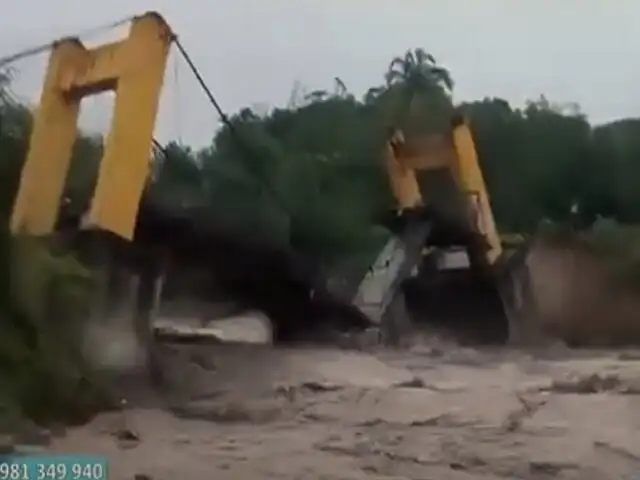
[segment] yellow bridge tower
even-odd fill
[[[173,38],[172,30],[158,13],[149,12],[134,19],[128,37],[120,41],[89,49],[73,37],[56,42],[51,54],[38,109],[35,114],[32,134],[11,221],[11,231],[35,235],[47,235],[54,229],[76,135],[80,103],[84,97],[107,91],[114,91],[116,96],[113,116],[88,217],[88,224],[95,228],[112,232],[128,240],[132,239],[140,200],[148,172],[153,133],[168,54]]]

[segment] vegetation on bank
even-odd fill
[[[601,220],[593,230],[592,240],[622,258],[638,258],[636,237],[618,225],[640,223],[640,191],[637,186],[640,170],[640,119],[628,119],[602,126],[592,126],[575,105],[554,104],[543,96],[518,109],[499,97],[454,105],[451,97],[456,84],[452,74],[422,49],[415,49],[393,59],[380,81],[358,99],[338,77],[325,91],[293,92],[290,104],[261,114],[246,107],[230,117],[231,122],[213,134],[210,146],[197,150],[173,142],[165,146],[166,155],[154,157],[154,171],[145,196],[171,213],[197,205],[207,209],[210,223],[224,225],[237,236],[256,236],[258,231],[264,240],[316,258],[330,271],[362,269],[388,235],[376,222],[392,204],[380,159],[380,151],[388,126],[401,125],[408,134],[444,130],[455,107],[461,109],[470,120],[499,226],[504,232],[523,233],[534,231],[543,219],[585,230],[598,218],[609,218],[604,234]],[[4,231],[0,237],[0,259],[5,273],[0,290],[0,413],[18,409],[40,420],[74,411],[80,392],[89,392],[76,334],[78,321],[85,315],[90,276],[73,258],[54,255],[43,243],[21,240],[11,241]],[[8,74],[0,78],[0,220],[6,225],[27,146],[31,120],[30,109],[11,100]],[[84,209],[90,198],[102,146],[100,138],[79,136],[65,193],[76,210]]]
[[[0,196],[0,307],[0,433],[17,429],[19,420],[26,417],[41,423],[53,421],[75,422],[84,420],[105,400],[87,365],[82,361],[81,322],[88,316],[92,279],[90,272],[71,255],[52,252],[46,241],[18,236],[14,238],[8,232],[9,215],[27,142],[31,120],[31,113],[25,106],[15,103],[5,89],[9,78],[0,76],[0,181],[2,185]]]

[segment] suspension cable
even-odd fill
[[[128,16],[128,17],[112,22],[78,32],[78,33],[61,38],[56,39],[53,41],[25,49],[6,56],[0,57],[0,70],[15,62],[20,60],[46,52],[52,49],[56,43],[65,38],[80,38],[111,30],[127,23],[134,19],[134,16]]]
[[[194,76],[210,102],[215,109],[224,125],[228,128],[236,144],[249,156],[255,158],[257,157],[256,152],[242,139],[235,126],[223,110],[202,76],[199,70],[186,50],[177,37],[178,36],[174,36],[173,40],[179,52],[186,62]],[[256,179],[258,183],[272,199],[283,211],[287,211],[279,196],[268,180],[255,175]]]
[[[192,73],[193,73],[202,89],[209,100],[216,110],[221,119],[228,127],[231,123],[228,117],[222,109],[204,80],[198,69],[182,44],[177,37],[174,37],[174,41],[180,53],[187,63]]]
[[[176,130],[178,143],[181,145],[183,144],[182,131],[181,127],[182,125],[182,113],[180,99],[180,84],[179,69],[178,60],[177,56],[173,56],[173,67],[174,85],[176,92],[174,99],[174,110],[175,124],[174,126]]]
[[[152,139],[152,144],[163,156],[167,157],[169,155],[168,154],[165,147],[154,137]]]
[[[239,135],[235,126],[223,110],[205,81],[197,67],[183,45],[175,35],[173,40],[179,52],[186,62],[194,76],[223,123],[229,130],[236,144],[247,154],[253,157],[256,157],[256,152],[245,143]],[[16,52],[12,54],[0,57],[0,69],[4,69],[11,64],[17,61],[46,52],[52,49],[56,43],[65,38],[79,38],[116,28],[133,20],[136,16],[127,16],[125,18],[83,31],[76,34],[54,40],[54,41],[32,47]],[[281,200],[269,182],[265,179],[256,178],[258,182],[280,207],[283,207]],[[163,157],[168,158],[168,151],[154,138],[153,141],[153,146],[160,151]]]

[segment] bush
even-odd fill
[[[538,230],[538,234],[543,241],[558,246],[563,246],[567,248],[583,248],[603,261],[611,275],[611,279],[616,287],[635,288],[640,287],[640,226],[623,224],[609,218],[599,218],[587,229],[578,231],[566,224],[547,222],[542,223]]]
[[[640,286],[640,227],[633,225],[625,225],[611,219],[600,218],[594,223],[590,230],[584,232],[581,236],[593,249],[606,258],[617,278],[624,284],[636,286]]]
[[[92,280],[90,273],[69,255],[54,255],[43,240],[21,237],[13,238],[4,230],[0,235],[0,259],[3,274],[0,283],[0,419],[5,424],[22,415],[43,424],[51,420],[72,422],[85,420],[102,397],[89,369],[82,357],[82,321],[88,315]]]

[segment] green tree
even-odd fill
[[[399,120],[404,116],[424,118],[423,111],[430,108],[429,117],[432,118],[450,105],[450,96],[454,87],[454,82],[450,73],[447,69],[439,65],[434,57],[421,48],[407,50],[404,56],[395,57],[391,62],[385,75],[386,85],[391,97],[399,96]]]
[[[454,83],[451,73],[425,50],[416,47],[393,59],[386,70],[360,100],[350,93],[338,75],[328,87],[305,94],[304,86],[297,82],[288,106],[259,114],[246,106],[230,117],[230,123],[216,132],[210,145],[198,151],[171,142],[163,149],[169,156],[157,155],[146,195],[169,210],[181,210],[197,204],[208,210],[211,224],[222,225],[241,236],[262,232],[265,238],[319,258],[329,264],[341,263],[376,235],[374,223],[393,204],[380,155],[386,127],[397,121],[411,133],[448,128]],[[640,150],[634,139],[640,128],[635,120],[593,129],[576,106],[553,102],[542,96],[517,109],[498,97],[457,105],[469,116],[499,227],[511,231],[532,230],[543,218],[566,221],[574,204],[578,203],[587,218],[606,215],[630,222],[640,218],[640,208],[633,181],[637,176],[635,160]],[[10,204],[26,148],[31,121],[30,109],[11,102],[3,87],[11,77],[0,77],[1,102],[0,107],[0,151],[4,159],[0,171],[8,187],[3,189],[5,211]],[[101,139],[81,135],[76,144],[72,170],[67,183],[67,196],[82,209],[86,208],[102,149]]]

